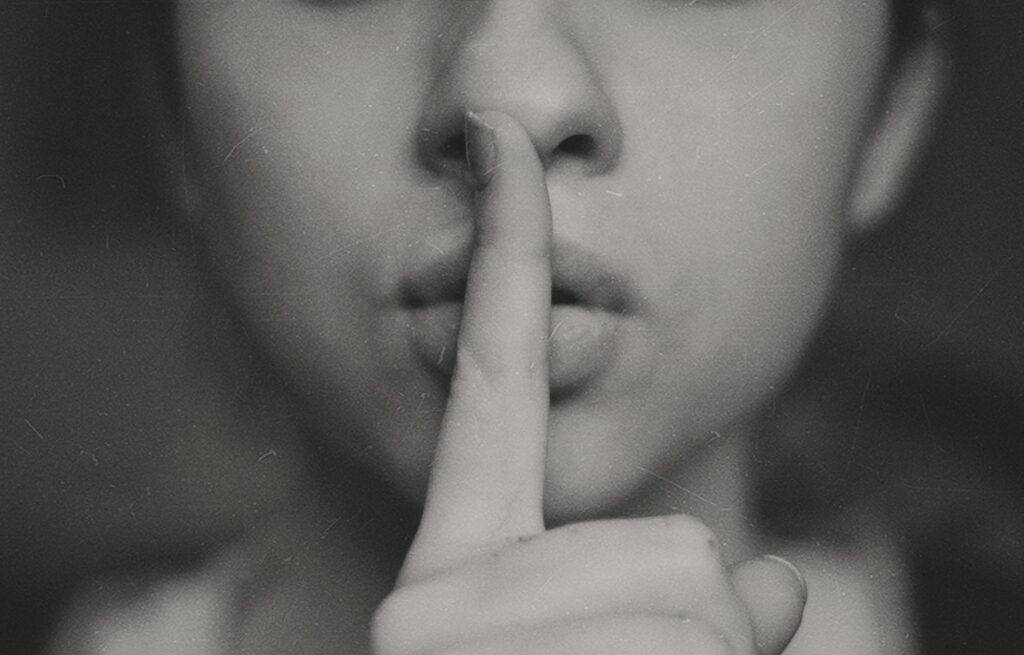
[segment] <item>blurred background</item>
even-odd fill
[[[208,300],[188,225],[171,219],[146,172],[146,132],[130,89],[131,59],[124,47],[125,21],[116,3],[74,1],[4,2],[0,8],[0,644],[21,644],[9,652],[26,652],[63,591],[77,578],[110,568],[186,561],[280,505],[288,493],[298,455],[286,429],[287,409],[257,401],[246,372],[219,373],[203,363],[220,355],[230,325]],[[827,430],[849,440],[846,455],[859,474],[842,483],[872,486],[902,513],[926,580],[920,594],[934,610],[958,617],[926,635],[930,652],[1001,653],[1008,627],[1022,624],[1024,567],[1024,259],[1024,6],[1017,0],[964,1],[953,34],[958,57],[941,125],[900,217],[852,251],[834,312],[777,415],[778,431],[796,435]],[[958,611],[966,594],[981,604],[974,613]],[[989,634],[988,641],[964,643],[965,635]],[[829,455],[803,452],[808,466]]]

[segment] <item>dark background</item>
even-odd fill
[[[116,2],[5,2],[0,7],[0,644],[44,619],[56,596],[77,576],[115,566],[177,560],[197,554],[281,503],[292,479],[293,447],[277,430],[280,412],[239,402],[246,381],[225,384],[201,365],[221,328],[203,299],[201,276],[188,227],[171,219],[146,172],[146,131],[131,92],[130,59],[121,39],[127,25]],[[791,432],[826,429],[850,439],[849,457],[865,474],[849,484],[872,484],[903,513],[907,531],[919,546],[926,601],[955,619],[927,634],[932,652],[1004,652],[1009,625],[1020,631],[1024,569],[1024,290],[1024,70],[1024,4],[1016,0],[961,2],[957,24],[948,26],[957,56],[941,124],[900,217],[852,251],[836,307],[778,419]],[[814,404],[831,408],[825,417],[809,418],[800,408],[813,389]],[[972,598],[975,613],[960,611],[965,598]]]

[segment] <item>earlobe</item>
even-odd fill
[[[928,27],[895,55],[887,86],[868,134],[868,139],[860,155],[853,188],[848,203],[847,221],[851,229],[857,232],[866,232],[876,227],[888,217],[897,206],[934,125],[945,90],[950,64],[948,46],[934,26],[940,22],[929,14]]]

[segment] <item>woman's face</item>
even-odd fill
[[[843,214],[861,142],[875,108],[891,30],[887,2],[838,0],[361,0],[181,0],[176,15],[189,137],[186,146],[203,208],[199,227],[242,312],[246,328],[294,391],[323,437],[414,499],[422,494],[444,405],[474,218],[462,157],[461,134],[466,110],[499,109],[519,119],[531,134],[546,167],[555,236],[551,353],[552,399],[546,502],[555,515],[583,514],[622,499],[650,476],[751,415],[792,367],[828,296],[844,233]]]

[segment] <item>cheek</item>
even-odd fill
[[[686,305],[669,302],[668,313],[686,318],[687,329],[676,335],[675,347],[689,362],[700,362],[700,373],[715,384],[707,384],[703,396],[727,398],[739,393],[762,397],[796,359],[828,296],[843,242],[842,209],[848,175],[843,157],[831,158],[827,170],[810,171],[805,163],[815,157],[794,138],[773,143],[778,135],[799,135],[781,121],[762,120],[760,127],[768,137],[764,140],[725,138],[692,174],[684,212],[673,225],[672,236],[652,245],[665,288],[679,290],[675,297],[686,299]],[[750,127],[751,120],[736,122]]]
[[[248,250],[284,248],[300,242],[308,256],[291,260],[285,268],[301,268],[305,261],[339,261],[396,239],[374,239],[394,232],[414,218],[399,180],[414,148],[414,130],[421,92],[424,40],[413,37],[430,32],[413,28],[418,15],[400,3],[370,9],[361,3],[328,12],[304,2],[203,2],[181,4],[178,17],[184,90],[193,134],[187,146],[198,151],[197,177],[209,183],[204,191],[232,210],[226,218],[230,232],[227,241],[240,240]],[[405,35],[399,49],[378,43],[394,42],[396,33]],[[397,254],[383,250],[371,254],[386,259]]]
[[[451,215],[442,189],[424,188],[400,168],[407,165],[414,114],[415,85],[402,79],[406,69],[393,67],[395,78],[373,85],[362,78],[382,65],[354,65],[340,48],[324,48],[345,35],[309,33],[305,24],[301,39],[287,43],[290,16],[281,15],[282,33],[263,27],[285,3],[186,3],[188,28],[183,30],[182,58],[189,117],[190,172],[200,187],[195,222],[204,235],[214,269],[228,282],[248,333],[301,401],[306,420],[351,451],[368,452],[370,443],[384,445],[367,456],[380,457],[383,468],[397,471],[413,461],[416,471],[425,471],[430,454],[423,443],[411,441],[418,428],[433,430],[437,412],[436,386],[408,373],[405,353],[395,345],[395,326],[381,306],[387,305],[407,251],[436,217]],[[370,56],[371,47],[351,47],[351,57]],[[390,93],[391,103],[377,102],[381,93]],[[403,89],[406,96],[390,92],[392,86]],[[392,417],[405,417],[397,427]]]
[[[761,403],[795,364],[827,301],[844,240],[843,212],[862,138],[873,108],[884,66],[885,14],[879,3],[853,8],[832,4],[829,10],[798,6],[785,21],[772,23],[764,37],[741,40],[734,49],[697,48],[667,65],[657,61],[633,62],[622,78],[643,73],[652,82],[617,99],[633,130],[627,162],[635,176],[629,183],[648,192],[634,207],[654,271],[651,295],[660,299],[663,345],[658,370],[665,405],[687,405],[697,427],[739,415]],[[673,52],[667,42],[660,52]]]
[[[208,238],[209,251],[258,327],[274,332],[273,344],[280,345],[289,333],[310,344],[331,345],[347,337],[359,345],[367,335],[346,334],[380,299],[399,264],[424,206],[433,200],[428,192],[414,196],[396,182],[395,162],[401,161],[409,144],[393,135],[408,133],[414,105],[392,91],[393,86],[413,93],[406,69],[390,65],[392,78],[369,80],[388,55],[356,41],[368,38],[358,30],[328,23],[298,3],[187,3],[183,5],[181,49],[194,169],[206,205],[196,220]]]
[[[689,178],[685,202],[672,203],[683,208],[668,232],[650,244],[662,288],[668,290],[660,319],[666,327],[662,349],[667,355],[659,369],[666,382],[666,403],[686,397],[692,416],[707,425],[741,417],[768,396],[796,362],[827,301],[843,243],[841,211],[845,172],[834,169],[824,184],[809,183],[801,162],[808,155],[797,147],[747,143],[719,147]]]

